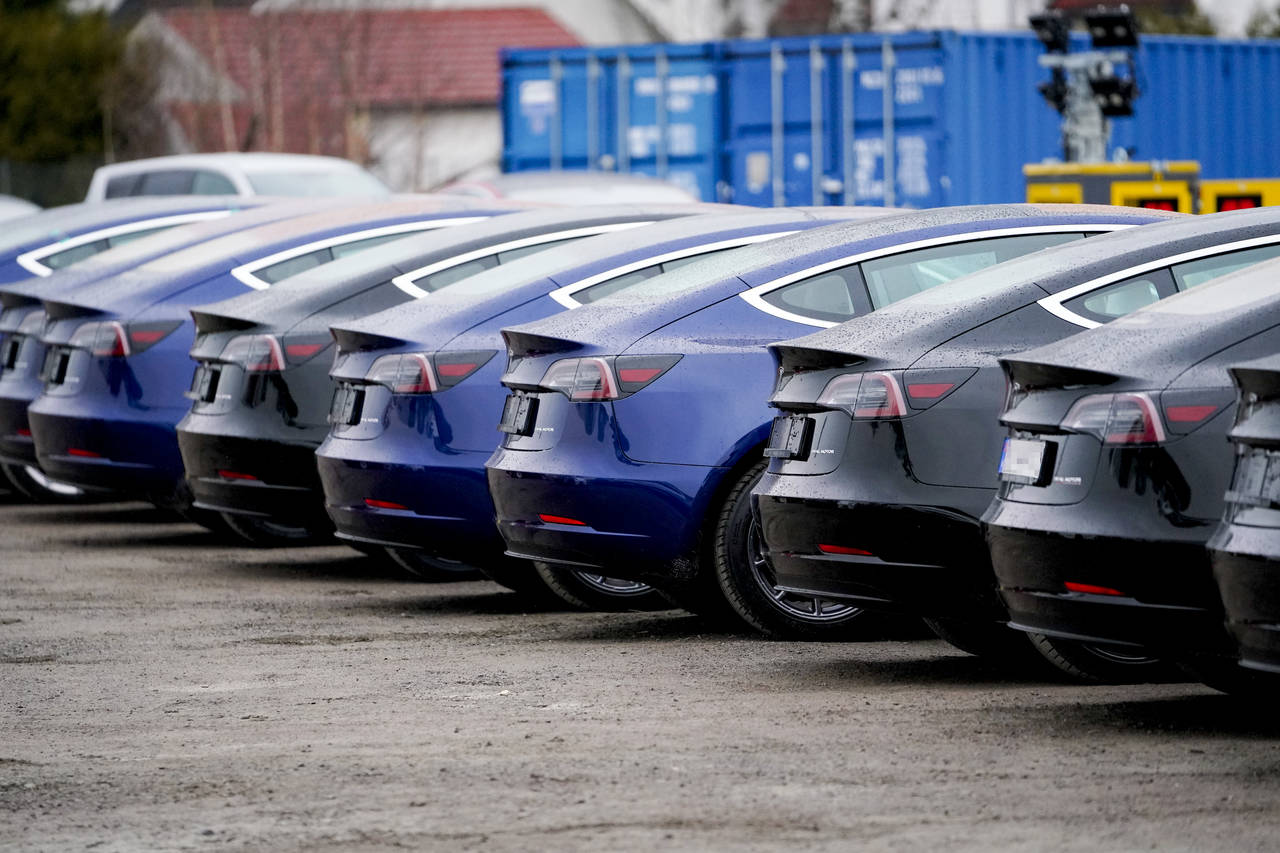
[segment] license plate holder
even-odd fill
[[[0,362],[4,369],[13,369],[16,364],[17,358],[23,339],[17,336],[12,336],[5,343],[3,356]]]
[[[54,347],[47,351],[40,375],[42,380],[48,384],[53,385],[62,384],[65,379],[71,352],[65,349]]]
[[[538,398],[525,394],[514,393],[508,396],[505,402],[501,420],[498,426],[498,430],[507,434],[521,436],[527,436],[532,435],[537,410]]]
[[[343,384],[338,387],[335,393],[329,416],[330,423],[337,425],[352,425],[357,422],[359,411],[359,402],[363,392],[353,385]]]
[[[998,476],[1002,481],[1025,485],[1044,486],[1051,482],[1056,446],[1042,440],[1032,439],[1005,438],[998,468]]]
[[[774,418],[770,439],[764,453],[766,457],[787,460],[803,461],[809,457],[815,424],[815,420],[811,417],[800,415],[785,415]]]

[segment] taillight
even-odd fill
[[[298,335],[285,336],[283,343],[283,347],[285,358],[288,364],[293,365],[300,364],[309,360],[329,348],[333,343],[333,337],[327,333],[320,334]]]
[[[496,350],[443,352],[434,354],[421,353],[393,354],[380,357],[374,361],[366,375],[367,382],[384,385],[399,394],[435,393],[453,387],[478,370],[496,354]]]
[[[284,355],[280,342],[274,335],[242,335],[234,337],[225,345],[219,357],[221,361],[238,364],[247,372],[261,372],[280,371],[284,369]]]
[[[558,360],[550,366],[538,384],[543,389],[562,393],[574,401],[601,401],[621,399],[646,387],[666,372],[681,359],[682,355],[630,355],[611,357],[592,357]]]
[[[127,357],[131,351],[124,327],[121,323],[114,321],[100,321],[83,324],[74,331],[68,343],[70,347],[90,351],[92,355],[102,357]]]
[[[1112,394],[1097,394],[1085,396],[1075,402],[1064,418],[1060,428],[1066,431],[1092,435],[1107,445],[1157,444],[1166,440],[1166,433],[1157,408],[1150,395],[1145,392],[1123,392]]]
[[[864,419],[879,419],[898,418],[907,414],[905,399],[898,380],[893,374],[886,372],[847,373],[836,377],[829,381],[816,401],[817,405],[832,409],[843,410],[853,418]]]
[[[1160,401],[1163,408],[1165,426],[1170,434],[1187,434],[1193,432],[1211,420],[1219,413],[1236,402],[1235,389],[1228,387],[1208,388],[1187,388],[1166,390],[1160,394]]]

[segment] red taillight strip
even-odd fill
[[[458,377],[467,375],[476,369],[478,365],[474,363],[456,363],[442,362],[437,364],[436,369],[439,376],[446,377]]]
[[[618,370],[618,377],[620,381],[627,383],[632,383],[649,382],[664,371],[662,368],[626,368]]]
[[[862,549],[845,546],[826,544],[819,544],[818,548],[822,553],[840,555],[874,556],[872,552]]]
[[[287,344],[285,348],[286,353],[290,358],[301,359],[310,358],[324,348],[325,344]]]
[[[1185,405],[1181,406],[1170,406],[1166,408],[1167,419],[1172,423],[1198,423],[1209,417],[1217,411],[1219,407],[1215,405]]]
[[[955,387],[955,383],[920,383],[916,384],[909,384],[907,387],[908,393],[911,397],[921,399],[936,399],[942,396]]]
[[[547,514],[538,514],[539,519],[545,523],[563,524],[577,526],[587,526],[585,522],[572,518]]]
[[[1122,592],[1113,588],[1073,582],[1064,582],[1064,586],[1068,591],[1080,593],[1113,596],[1125,596]]]

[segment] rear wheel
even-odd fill
[[[437,557],[416,549],[387,546],[384,550],[393,562],[420,581],[436,583],[452,582],[472,580],[480,577],[481,573],[472,566],[458,561]]]
[[[777,588],[774,574],[765,557],[759,529],[750,511],[750,492],[763,475],[767,463],[761,462],[748,469],[731,488],[722,505],[714,527],[713,550],[714,570],[721,592],[741,620],[766,635],[779,639],[846,640],[862,637],[869,621],[861,609],[839,601],[818,596],[791,593]]]
[[[92,499],[85,491],[75,486],[50,479],[33,466],[10,464],[3,464],[4,475],[19,492],[33,501],[43,503],[74,503],[83,502]]]
[[[238,537],[248,543],[262,547],[280,547],[299,546],[326,541],[330,538],[329,531],[307,526],[285,524],[265,518],[234,513],[223,512],[218,514],[227,528]]]
[[[1176,680],[1176,669],[1162,659],[1129,647],[1087,643],[1032,633],[1027,635],[1037,651],[1060,671],[1080,682],[1120,684]]]
[[[578,609],[598,611],[625,611],[666,609],[671,606],[660,593],[646,584],[557,566],[542,562],[535,562],[534,566],[539,576],[549,589],[565,602]]]

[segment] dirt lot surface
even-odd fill
[[[1193,684],[1087,688],[1014,677],[906,627],[902,637],[849,644],[778,643],[719,633],[682,612],[606,614],[527,612],[517,596],[483,582],[437,585],[409,582],[342,547],[259,550],[235,548],[136,503],[70,509],[0,505],[0,848],[56,850],[704,850],[1223,850],[1276,849],[1280,804],[1280,717]]]

